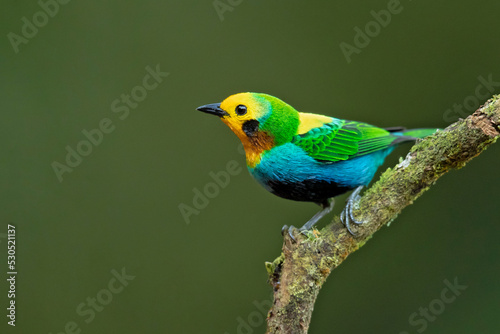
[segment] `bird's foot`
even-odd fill
[[[292,226],[284,225],[282,228],[281,234],[284,236],[286,232],[292,240],[293,242],[297,242],[297,241],[294,235],[294,230],[296,230],[301,234],[305,235],[306,237],[313,238],[317,238],[319,234],[319,232],[320,231],[307,229],[303,227],[297,229],[295,226],[291,225]]]
[[[288,225],[284,225],[282,228],[281,232],[282,236],[285,236],[285,233],[287,233],[291,239],[295,242],[297,241],[293,235],[293,230],[296,229],[293,225],[289,226]]]
[[[289,226],[288,225],[284,225],[282,228],[281,232],[282,236],[284,236],[286,232],[287,233],[291,239],[295,242],[297,241],[293,233],[294,230],[298,230],[300,234],[301,233],[305,235],[307,231],[307,230],[302,228],[298,229],[294,226],[293,225]]]
[[[319,205],[323,208],[317,213],[307,222],[300,228],[297,230],[302,234],[307,235],[308,233],[317,222],[332,210],[335,204],[333,197],[332,199],[327,200]],[[293,235],[293,230],[296,229],[293,225],[289,227],[288,225],[284,225],[281,232],[283,236],[286,232],[295,243],[297,241]]]
[[[353,206],[358,202],[360,198],[359,194],[361,190],[362,190],[364,186],[358,186],[348,198],[346,206],[342,212],[340,216],[341,221],[346,227],[350,234],[356,237],[358,234],[353,231],[351,227],[351,223],[358,225],[365,223],[363,221],[359,221],[355,219],[352,212]]]

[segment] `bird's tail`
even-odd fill
[[[414,141],[419,138],[423,138],[433,134],[440,129],[433,128],[429,128],[413,129],[408,130],[404,128],[394,128],[385,128],[393,135],[399,137],[394,140],[391,144],[392,145],[398,144],[403,142]]]
[[[421,128],[423,129],[414,129],[402,131],[402,135],[406,136],[410,136],[416,138],[423,138],[433,134],[440,129],[425,128]]]

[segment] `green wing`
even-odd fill
[[[345,160],[364,155],[389,147],[397,140],[399,143],[401,137],[392,134],[387,130],[364,123],[335,119],[331,123],[327,123],[320,127],[314,128],[304,134],[296,135],[291,142],[302,148],[313,158],[317,160],[332,162]]]

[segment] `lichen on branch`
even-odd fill
[[[269,278],[274,290],[274,302],[267,319],[267,333],[307,333],[315,301],[321,287],[331,272],[344,261],[347,256],[361,247],[376,231],[396,218],[405,207],[411,204],[442,176],[452,169],[459,169],[497,140],[500,135],[500,94],[493,97],[466,119],[460,120],[428,137],[418,141],[412,148],[404,160],[396,166],[385,171],[377,182],[372,185],[362,196],[353,211],[354,218],[365,223],[359,226],[353,226],[356,236],[351,235],[342,224],[339,217],[334,217],[333,222],[322,229],[318,235],[312,232],[307,236],[295,233],[296,243],[286,233],[281,256],[272,263],[267,263]]]

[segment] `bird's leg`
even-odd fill
[[[300,233],[304,233],[305,231],[309,230],[321,219],[326,215],[331,212],[335,204],[335,202],[333,198],[325,200],[323,203],[318,204],[323,208],[318,212],[307,222],[299,229]],[[285,224],[282,229],[282,236],[287,231],[292,240],[296,241],[292,233],[295,228],[293,225],[289,227]]]
[[[307,222],[299,229],[300,232],[304,231],[309,230],[321,219],[326,215],[331,212],[335,204],[335,202],[333,198],[327,200],[321,204],[322,209],[318,212]]]
[[[360,198],[359,193],[365,187],[363,186],[358,186],[352,193],[349,197],[347,201],[346,207],[345,207],[340,216],[341,220],[346,227],[350,234],[354,236],[358,235],[352,231],[351,227],[351,223],[354,223],[358,225],[363,224],[363,222],[355,219],[352,213],[352,207],[356,201],[357,202]]]

